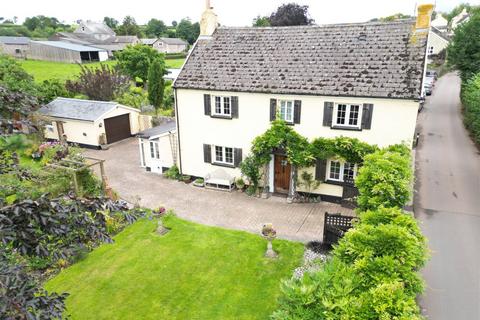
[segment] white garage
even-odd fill
[[[57,98],[39,110],[40,114],[44,116],[48,123],[45,127],[45,137],[48,139],[59,140],[63,137],[67,142],[74,143],[84,146],[99,147],[100,145],[109,144],[122,140],[132,136],[139,132],[140,128],[140,114],[139,110],[113,102],[96,101],[66,98]]]

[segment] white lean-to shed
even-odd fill
[[[158,126],[142,131],[137,134],[139,144],[140,166],[151,172],[162,173],[176,163],[176,156],[178,152],[177,146],[176,129],[176,121],[168,121]]]

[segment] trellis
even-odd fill
[[[63,159],[56,163],[49,164],[46,166],[58,169],[65,170],[69,171],[72,175],[74,186],[75,194],[80,196],[80,188],[77,175],[79,172],[97,165],[99,166],[102,183],[102,188],[104,192],[107,191],[107,180],[105,172],[104,164],[105,160],[89,157],[83,157],[88,163],[67,159]]]

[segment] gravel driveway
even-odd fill
[[[155,173],[147,172],[140,167],[137,140],[132,138],[116,143],[108,150],[86,150],[85,155],[106,160],[105,167],[109,183],[119,194],[122,199],[133,202],[138,195],[141,205],[151,208],[162,206],[173,209],[179,217],[192,221],[203,224],[247,231],[255,233],[259,233],[263,224],[272,222],[277,231],[279,238],[305,242],[322,239],[323,235],[324,212],[352,215],[352,210],[344,208],[337,204],[325,202],[314,204],[287,204],[285,198],[273,197],[266,199],[253,198],[237,191],[231,193],[200,188],[167,179]]]

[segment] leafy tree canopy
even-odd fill
[[[275,12],[270,15],[269,21],[272,26],[288,26],[309,25],[313,24],[314,20],[310,18],[308,11],[309,6],[305,5],[299,5],[295,3],[282,4]]]
[[[140,36],[141,34],[140,29],[135,20],[132,16],[126,16],[123,20],[122,24],[117,28],[117,34],[120,35],[133,35]]]
[[[253,22],[253,26],[256,27],[266,27],[271,25],[270,22],[269,17],[265,16],[260,16],[260,15],[255,18],[254,18]]]
[[[109,27],[113,30],[116,30],[117,26],[118,28],[119,21],[114,18],[106,16],[105,18],[104,16],[103,22]]]
[[[148,71],[152,62],[156,59],[163,59],[163,55],[156,50],[146,45],[138,44],[139,45],[129,46],[120,52],[116,52],[115,56],[118,61],[118,65],[121,71],[128,75],[133,79],[137,77],[141,79],[146,83],[148,76]]]
[[[152,19],[148,21],[148,22],[145,29],[145,32],[148,37],[159,37],[163,35],[167,32],[167,27],[163,21],[161,20],[156,19]]]
[[[180,21],[176,28],[176,32],[177,36],[187,41],[191,44],[195,42],[198,37],[200,33],[200,26],[198,22],[196,23],[192,23],[190,19],[186,18],[185,18]]]

